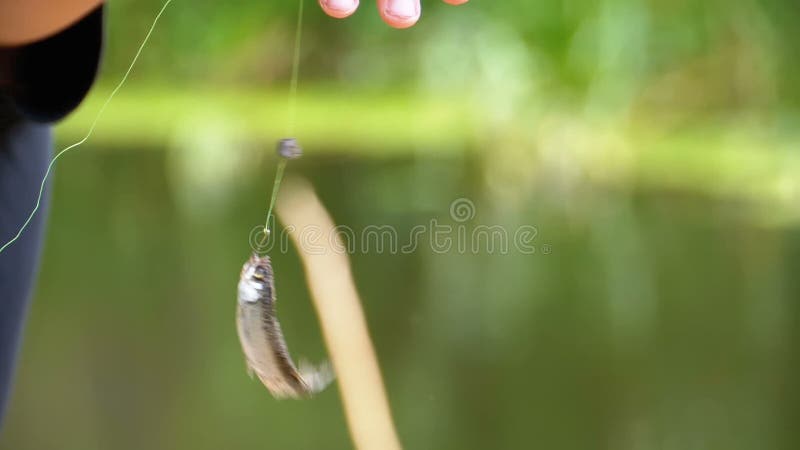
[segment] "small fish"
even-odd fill
[[[273,272],[270,257],[253,254],[243,267],[238,287],[237,325],[238,333],[250,375],[255,374],[275,398],[299,398],[308,397],[323,390],[333,380],[333,372],[327,363],[317,368],[301,362],[299,370],[295,365],[291,358],[275,312],[276,301]]]

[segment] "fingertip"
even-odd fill
[[[408,28],[416,24],[420,17],[421,11],[419,0],[379,0],[378,4],[381,17],[388,25],[394,28],[401,29]]]
[[[356,11],[359,5],[359,0],[318,0],[321,7],[326,14],[332,17],[341,19],[348,17]]]
[[[460,5],[468,2],[470,0],[442,0],[446,3],[453,5]]]
[[[404,29],[409,28],[416,24],[419,20],[419,16],[415,17],[410,17],[400,18],[392,16],[382,12],[381,14],[384,21],[390,26],[397,29]]]

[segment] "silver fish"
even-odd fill
[[[333,372],[327,363],[317,368],[301,363],[299,370],[291,358],[275,312],[276,299],[272,266],[269,256],[261,257],[254,253],[243,267],[238,287],[237,330],[250,375],[255,374],[275,398],[299,398],[308,397],[323,390],[333,378]]]

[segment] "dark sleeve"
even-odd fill
[[[6,89],[5,95],[12,103],[21,115],[38,122],[53,122],[62,118],[78,106],[94,82],[98,69],[103,43],[103,24],[104,6],[100,5],[70,27],[46,39],[15,48],[12,75],[13,83],[11,87]]]

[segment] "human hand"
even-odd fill
[[[379,13],[385,22],[389,25],[395,28],[407,28],[415,24],[419,19],[421,12],[420,0],[377,0]],[[359,0],[317,0],[325,13],[332,17],[339,18],[344,18],[353,14],[359,6]],[[442,0],[450,5],[459,5],[467,2],[469,0]]]

